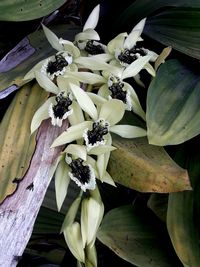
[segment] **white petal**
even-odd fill
[[[124,71],[123,74],[123,79],[124,79],[135,76],[136,75],[140,72],[149,61],[150,60],[150,56],[149,55],[145,55],[147,56],[140,57],[129,65]]]
[[[138,40],[140,36],[141,32],[139,30],[135,30],[133,31],[129,34],[125,40],[124,44],[124,48],[129,49],[129,50],[133,48]]]
[[[148,73],[154,77],[156,76],[156,73],[154,69],[150,63],[146,63],[144,67],[144,69],[146,69]]]
[[[72,56],[73,57],[78,57],[80,56],[80,52],[78,48],[70,41],[62,39],[59,40],[59,41],[62,45],[63,43],[64,49],[65,51],[69,52]]]
[[[105,84],[101,86],[98,91],[98,95],[105,99],[109,99],[110,93],[108,87],[108,86],[109,85]]]
[[[63,46],[59,43],[59,39],[58,38],[52,31],[42,24],[43,29],[47,39],[53,48],[57,50],[58,51],[59,51],[63,50]]]
[[[115,125],[111,127],[110,126],[110,131],[125,138],[134,138],[146,136],[147,134],[146,130],[142,128],[136,126],[128,125]]]
[[[83,30],[83,31],[87,29],[95,29],[95,28],[97,25],[99,19],[100,5],[97,5],[92,11],[89,16],[87,20],[84,25]]]
[[[57,167],[55,174],[55,183],[56,201],[58,209],[59,212],[61,208],[67,194],[68,187],[70,180],[70,178],[68,174],[69,170],[70,170],[68,165],[67,164],[64,160],[61,160]]]
[[[143,82],[142,82],[140,78],[140,74],[139,73],[133,77],[136,83],[140,86],[144,88],[145,88],[145,86]]]
[[[105,83],[106,81],[106,79],[100,75],[94,73],[86,72],[67,72],[64,76],[64,77],[71,78],[75,79],[83,83],[92,84]]]
[[[109,42],[107,46],[109,53],[114,54],[115,54],[115,50],[118,49],[123,49],[125,37],[127,36],[127,35],[126,31],[125,33],[121,33],[118,35],[113,39]]]
[[[94,104],[85,91],[78,86],[75,85],[70,83],[70,88],[74,95],[77,100],[77,101],[82,109],[83,110],[94,120],[96,120],[98,116],[97,111],[97,110]]]
[[[90,97],[94,104],[98,106],[102,106],[107,100],[99,95],[95,94],[96,93],[87,92],[88,96]]]
[[[97,32],[93,29],[87,29],[82,32],[77,34],[76,33],[75,40],[76,42],[81,41],[94,40],[99,41],[100,39],[100,38]]]
[[[85,119],[84,118],[82,110],[77,102],[73,101],[72,105],[71,106],[72,110],[73,110],[72,114],[68,116],[68,120],[69,120],[71,126],[74,125],[84,122]]]
[[[111,99],[102,105],[99,116],[100,119],[104,119],[105,121],[109,122],[111,126],[115,124],[120,121],[123,117],[125,111],[124,104],[121,100],[113,99]]]
[[[84,130],[91,127],[92,123],[91,121],[85,121],[77,125],[75,125],[70,127],[58,137],[56,138],[51,146],[51,148],[54,147],[66,144],[72,142],[81,138],[82,138]]]
[[[45,102],[35,113],[32,119],[31,126],[31,134],[36,130],[38,129],[42,122],[44,120],[48,118],[49,118],[48,107],[49,109],[50,104],[54,101],[55,97],[50,97],[49,99],[45,101]]]
[[[66,149],[63,151],[65,152],[73,155],[84,160],[85,161],[87,157],[87,154],[86,147],[82,145],[73,144],[69,144],[71,145],[68,145]]]
[[[115,187],[116,187],[116,185],[114,181],[108,172],[106,171],[103,178],[102,182],[104,182]]]
[[[23,79],[24,80],[31,80],[35,78],[35,71],[39,71],[44,63],[45,63],[46,59],[43,60],[38,63],[27,73],[26,74]]]
[[[58,87],[46,76],[42,73],[38,71],[36,71],[35,74],[36,79],[40,86],[48,92],[50,92],[54,94],[58,94],[60,92]]]
[[[144,19],[143,19],[133,28],[131,32],[134,31],[138,31],[139,30],[141,34],[143,30],[145,25],[146,19],[145,17]]]
[[[99,155],[107,153],[112,151],[116,149],[115,147],[108,145],[104,145],[100,146],[91,148],[88,152],[89,155]]]

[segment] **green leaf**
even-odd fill
[[[200,185],[200,179],[199,181],[200,173],[200,159],[199,148],[200,142],[199,138],[189,142],[178,149],[175,157],[177,161],[185,167],[187,167],[191,180],[194,191],[186,192],[173,193],[169,195],[169,199],[167,217],[167,226],[170,237],[175,250],[178,256],[185,267],[198,267],[200,263],[199,231],[199,214],[200,210],[199,207]]]
[[[194,73],[176,60],[170,60],[161,66],[157,74],[156,78],[152,81],[148,90],[147,99],[147,110],[146,114],[147,126],[147,135],[150,144],[161,146],[179,144],[194,137],[200,133],[200,119],[199,121],[200,113],[200,76]]]
[[[149,199],[147,204],[149,208],[153,211],[158,218],[164,222],[166,222],[167,211],[168,205],[168,194],[162,194],[152,193]]]
[[[108,171],[111,175],[115,181],[125,186],[136,190],[142,192],[161,192],[163,193],[181,191],[186,190],[190,190],[191,188],[188,176],[187,171],[179,167],[168,155],[163,148],[157,146],[149,145],[146,138],[137,138],[130,140],[114,136],[113,141],[113,145],[118,149],[111,153],[111,155],[108,167]]]
[[[17,187],[18,183],[23,177],[27,170],[30,163],[31,158],[35,148],[35,135],[30,135],[30,126],[33,115],[38,108],[47,97],[49,95],[36,84],[33,86],[27,84],[19,91],[13,100],[6,113],[0,125],[0,148],[1,146],[0,155],[0,203],[9,195],[13,194]]]
[[[137,0],[132,4],[128,7],[128,8],[124,10],[117,20],[115,25],[119,26],[119,28],[132,25],[132,27],[140,20],[148,16],[157,10],[164,7],[177,7],[181,6],[188,7],[200,7],[200,0],[153,0],[155,1],[149,0]]]
[[[145,34],[158,41],[165,45],[170,46],[175,49],[179,51],[195,58],[200,59],[200,45],[199,47],[200,39],[200,8],[175,8],[168,11],[165,11],[149,19],[147,24],[145,28]]]
[[[159,235],[155,230],[149,217],[144,217],[139,209],[134,208],[134,209],[130,206],[125,206],[118,208],[114,209],[107,213],[103,220],[102,224],[98,232],[98,239],[112,250],[119,256],[129,262],[137,266],[144,267],[160,266],[158,267],[169,267],[173,266],[171,257],[167,254],[167,250],[163,245],[162,240]]]
[[[24,21],[31,20],[45,16],[56,10],[58,8],[65,3],[65,0],[56,0],[58,1],[52,0],[33,0],[29,1],[19,0],[12,1],[14,0],[1,0],[0,3],[0,20],[11,21]]]
[[[23,78],[28,71],[35,65],[40,61],[48,57],[56,52],[51,46],[47,40],[42,29],[33,33],[24,38],[18,45],[5,56],[0,63],[0,91],[4,92],[5,89],[5,95],[10,93],[9,91],[15,90],[22,85],[28,81],[23,81]],[[78,31],[79,27],[74,27],[63,25],[59,25],[59,27],[55,27],[52,29],[55,33],[59,37],[65,38],[70,40],[74,38],[74,36]]]

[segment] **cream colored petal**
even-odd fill
[[[84,130],[91,127],[92,123],[91,121],[85,121],[77,125],[75,125],[70,127],[58,137],[56,138],[51,146],[51,148],[66,144],[67,144],[74,141],[79,139],[82,138]]]
[[[172,50],[172,47],[169,46],[169,47],[164,48],[160,55],[158,56],[155,62],[155,71],[157,71],[158,67],[163,63],[164,63],[166,58],[168,57]]]
[[[158,57],[158,54],[150,50],[148,50],[148,55],[150,55],[151,56],[150,61],[151,62],[155,62]]]
[[[63,76],[66,78],[72,78],[79,81],[83,83],[92,84],[101,84],[106,82],[106,79],[102,76],[98,74],[87,72],[80,72],[76,71],[78,72],[67,72],[66,75]]]
[[[103,119],[108,122],[111,126],[115,124],[120,121],[123,117],[125,111],[124,104],[122,101],[116,99],[112,99],[103,104],[100,110],[99,118]]]
[[[89,16],[87,20],[84,25],[83,30],[83,31],[87,29],[95,29],[95,28],[97,25],[99,19],[100,5],[97,5],[92,11]]]
[[[139,30],[135,30],[133,31],[129,34],[125,40],[124,44],[124,48],[129,49],[129,50],[133,48],[136,44],[136,43],[138,40],[140,36],[141,32]]]
[[[85,161],[86,161],[87,155],[87,151],[85,146],[81,145],[73,144],[69,144],[71,145],[68,145],[66,149],[63,151],[65,152],[73,155],[84,160]]]
[[[44,104],[36,111],[32,119],[31,124],[31,134],[36,130],[38,129],[42,122],[44,120],[48,118],[49,118],[49,114],[48,111],[50,104],[54,102],[55,98],[56,97],[50,97],[50,98],[46,100]]]
[[[55,174],[55,185],[56,201],[58,209],[59,212],[61,208],[67,194],[69,182],[70,182],[70,178],[68,174],[69,170],[70,171],[69,167],[65,161],[63,160],[61,160],[58,165]]]
[[[144,67],[144,69],[146,69],[148,73],[154,77],[156,76],[156,73],[154,69],[150,63],[146,63]]]
[[[134,27],[131,32],[134,31],[140,31],[140,36],[144,28],[146,22],[146,18],[145,18],[143,19],[136,25]]]
[[[60,39],[59,42],[64,46],[64,50],[68,52],[74,57],[75,57],[75,58],[80,56],[80,50],[70,41],[62,39]]]
[[[95,245],[91,246],[92,245],[87,245],[85,249],[86,255],[85,267],[97,267],[97,254],[96,250]]]
[[[109,42],[107,46],[109,53],[114,54],[115,54],[115,50],[118,49],[122,49],[124,44],[125,37],[127,37],[127,33],[125,32],[123,33],[121,33],[118,35],[113,39]]]
[[[65,228],[63,232],[64,234],[65,240],[71,252],[77,260],[84,263],[85,261],[85,256],[83,244],[81,233],[81,228],[79,223],[78,222],[74,222],[72,225]]]
[[[148,55],[146,56],[140,57],[132,63],[124,70],[122,78],[124,79],[135,76],[136,75],[142,70],[149,61],[150,60],[150,56]]]
[[[44,25],[42,24],[43,29],[47,39],[53,48],[57,50],[57,51],[61,51],[63,50],[63,46],[59,43],[59,40],[57,36],[49,29]]]
[[[89,97],[90,97],[94,104],[98,106],[102,106],[107,100],[99,95],[98,95],[94,93],[89,92],[87,93]]]
[[[109,91],[108,86],[109,85],[105,84],[101,86],[98,91],[98,95],[105,99],[108,99],[110,94]]]
[[[104,145],[100,146],[91,148],[88,152],[89,155],[99,155],[107,153],[112,151],[116,149],[115,147],[108,145]]]
[[[87,68],[91,70],[110,70],[110,65],[105,62],[108,61],[109,61],[111,57],[110,55],[106,54],[102,54],[102,57],[97,56],[85,57],[80,57],[75,59],[74,62],[78,64],[82,67]]]
[[[73,109],[72,115],[71,113],[68,117],[69,122],[71,126],[74,125],[81,123],[85,121],[84,116],[82,110],[77,102],[73,101],[72,106],[71,104],[72,111]]]
[[[26,74],[23,79],[24,80],[31,80],[35,78],[35,71],[40,71],[42,66],[46,60],[45,58],[44,60],[43,60],[38,63],[27,73]]]
[[[106,171],[103,178],[102,182],[104,182],[115,187],[116,187],[116,185],[114,181],[108,172]]]
[[[145,88],[145,84],[141,81],[140,76],[140,74],[138,74],[133,77],[136,83],[140,86],[144,88]]]
[[[39,85],[48,92],[50,92],[54,94],[58,94],[60,91],[58,87],[45,75],[42,73],[38,71],[36,71],[35,74],[36,79]]]
[[[146,130],[142,128],[136,126],[128,125],[115,125],[111,127],[110,126],[110,131],[125,138],[134,138],[146,136],[147,134]]]
[[[94,104],[90,98],[85,91],[78,86],[75,85],[70,83],[70,87],[76,99],[83,111],[85,111],[93,120],[97,120],[98,114],[97,115],[97,110]]]
[[[75,40],[75,41],[79,41],[94,40],[99,41],[100,39],[100,38],[97,32],[93,29],[87,29],[82,32],[77,34],[76,33]]]

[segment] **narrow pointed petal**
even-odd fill
[[[96,250],[95,245],[91,246],[92,245],[88,245],[88,247],[87,245],[85,249],[86,253],[86,258],[85,267],[97,267],[97,254]]]
[[[70,41],[62,39],[60,39],[59,42],[61,44],[64,46],[64,50],[68,52],[74,57],[79,57],[80,55],[80,50]]]
[[[146,136],[147,134],[146,130],[142,128],[136,126],[126,125],[115,125],[111,127],[110,126],[110,131],[125,138],[134,138]]]
[[[38,71],[36,71],[35,74],[36,79],[39,85],[48,92],[50,92],[54,94],[58,94],[59,92],[59,88],[46,76],[42,73]]]
[[[89,150],[88,153],[90,155],[99,155],[107,153],[112,151],[116,149],[115,147],[108,145],[104,145],[102,146],[94,147]]]
[[[73,155],[78,157],[79,158],[84,159],[82,160],[86,161],[87,155],[86,147],[82,145],[73,144],[69,144],[71,145],[68,145],[66,149],[63,151],[65,152]]]
[[[156,73],[154,69],[151,65],[150,63],[146,63],[146,66],[145,64],[144,69],[146,69],[148,73],[154,77],[156,76]]]
[[[120,121],[123,117],[125,111],[124,104],[121,100],[113,99],[110,100],[103,104],[100,111],[99,118],[101,118],[110,123],[111,126],[115,124]]]
[[[91,70],[110,70],[110,65],[105,62],[108,61],[111,59],[111,56],[107,54],[103,54],[106,55],[101,57],[103,58],[96,57],[98,56],[84,57],[80,57],[75,59],[74,62],[81,65],[81,67],[83,67],[87,68]]]
[[[64,230],[64,234],[65,240],[71,252],[77,260],[81,262],[85,262],[85,256],[83,244],[81,234],[81,230],[80,225],[78,222],[74,222],[73,224],[65,229]]]
[[[85,121],[84,116],[82,110],[77,102],[73,101],[72,106],[71,104],[72,111],[73,109],[72,115],[71,113],[68,117],[69,122],[71,126],[74,125],[79,124]]]
[[[99,19],[100,5],[97,5],[92,11],[89,16],[87,20],[84,25],[83,30],[83,31],[87,29],[95,29],[95,28],[97,25]]]
[[[55,174],[55,185],[56,201],[58,209],[59,212],[61,208],[67,194],[69,182],[70,182],[70,178],[68,174],[69,170],[70,170],[68,165],[67,164],[64,160],[61,160],[58,165]]]
[[[124,44],[124,48],[126,48],[130,50],[131,49],[134,47],[140,36],[141,32],[139,30],[135,30],[133,31],[129,34],[125,40]]]
[[[126,33],[121,33],[118,35],[113,39],[109,42],[107,46],[109,53],[114,54],[115,54],[115,50],[118,49],[119,49],[123,48],[125,37],[127,37],[127,33],[125,32]]]
[[[138,31],[139,29],[140,33],[140,36],[144,28],[146,22],[146,18],[145,18],[143,19],[133,28],[131,32],[134,31]]]
[[[101,96],[93,93],[87,92],[89,93],[87,93],[89,97],[90,97],[94,104],[98,106],[102,106],[107,100]]]
[[[106,183],[115,187],[116,187],[116,185],[114,181],[108,172],[106,171],[105,173],[102,181]]]
[[[87,29],[82,32],[78,33],[75,37],[75,41],[79,41],[94,40],[99,41],[100,39],[99,34],[93,29]]]
[[[102,76],[94,73],[86,72],[67,72],[65,76],[64,77],[68,78],[72,78],[77,80],[83,83],[92,84],[98,84],[105,83],[106,81],[106,79]]]
[[[31,126],[31,134],[36,130],[38,129],[42,122],[44,120],[48,118],[49,118],[48,107],[49,109],[50,104],[54,101],[55,97],[51,97],[45,101],[45,102],[35,113],[32,119]]]
[[[142,70],[149,61],[150,60],[150,56],[148,55],[141,57],[136,60],[132,63],[124,70],[123,75],[123,79],[124,79],[135,76],[136,75]]]
[[[47,39],[53,48],[57,50],[57,51],[61,51],[63,50],[63,46],[59,43],[59,40],[57,36],[49,29],[44,25],[42,24],[43,29]]]
[[[157,71],[158,67],[163,63],[164,63],[166,58],[168,57],[172,50],[172,47],[166,47],[166,49],[165,47],[159,56],[158,56],[155,62],[155,71]]]
[[[90,98],[85,91],[78,86],[75,85],[70,83],[70,87],[76,99],[83,111],[85,111],[93,120],[97,120],[98,117],[97,110],[94,104]]]
[[[26,74],[23,79],[24,80],[31,80],[35,78],[35,71],[40,71],[42,66],[46,60],[45,58],[44,60],[43,60],[38,63],[27,73]]]
[[[140,78],[140,74],[139,73],[133,77],[136,83],[140,86],[144,88],[145,88],[145,86],[143,82],[142,82]]]
[[[84,121],[84,122],[77,125],[72,126],[70,127],[58,137],[56,138],[51,146],[51,148],[66,144],[72,142],[81,138],[82,138],[84,130],[91,127],[92,123],[91,121]]]

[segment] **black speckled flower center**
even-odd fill
[[[68,62],[66,60],[62,55],[63,54],[57,54],[59,55],[55,55],[55,60],[53,61],[49,61],[47,67],[47,73],[49,73],[51,75],[55,73],[60,71],[60,72],[62,71],[64,67],[68,66]]]
[[[83,164],[83,160],[79,158],[76,159],[72,160],[72,161],[69,165],[71,169],[71,172],[73,175],[75,177],[83,184],[89,183],[90,179],[90,170],[89,166],[86,165],[85,167]]]
[[[95,41],[91,40],[87,42],[85,49],[85,51],[92,55],[94,55],[101,54],[105,52],[104,49],[101,44],[100,44]]]
[[[92,126],[92,130],[88,130],[87,133],[88,143],[92,145],[93,145],[98,142],[104,141],[103,136],[107,134],[108,132],[108,125],[106,122],[105,125],[102,125],[100,121],[98,122],[94,122]]]
[[[108,87],[111,93],[111,97],[114,99],[118,99],[122,101],[126,104],[127,100],[126,101],[127,95],[127,93],[124,89],[123,91],[124,84],[125,83],[123,83],[119,81],[119,82],[114,83],[110,86]]]
[[[69,97],[69,95],[66,97],[64,97],[64,92],[61,92],[60,94],[56,96],[56,100],[57,104],[53,105],[53,111],[56,118],[62,119],[65,113],[69,111],[69,108],[72,103],[72,101]]]
[[[134,46],[133,48],[129,50],[130,49],[125,49],[118,57],[119,61],[124,63],[126,64],[130,64],[136,60],[139,56],[139,55],[141,56],[145,56],[147,53],[144,48],[139,48],[141,47]]]

